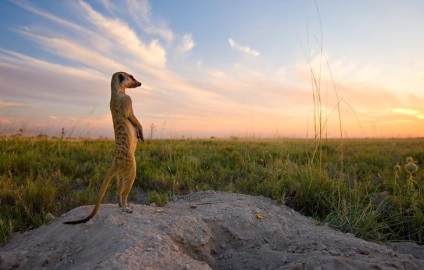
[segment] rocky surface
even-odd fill
[[[91,211],[92,206],[83,206],[75,209],[58,218],[48,225],[25,233],[16,235],[0,248],[0,269],[364,269],[424,269],[424,247],[409,243],[398,244],[389,246],[368,242],[334,230],[300,214],[287,207],[275,204],[268,198],[209,191],[190,194],[179,198],[162,208],[142,205],[133,205],[134,212],[130,214],[121,212],[116,205],[108,204],[102,205],[97,215],[87,223],[78,225],[64,225],[62,221],[83,218]]]

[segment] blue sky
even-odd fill
[[[119,70],[127,71],[143,83],[141,88],[127,90],[132,99],[134,110],[148,135],[151,124],[157,128],[153,137],[226,137],[230,136],[265,137],[311,137],[314,133],[314,120],[320,113],[326,136],[340,137],[339,122],[344,137],[407,137],[424,136],[424,36],[421,29],[424,24],[424,1],[379,1],[336,1],[325,0],[271,1],[197,1],[193,0],[171,1],[116,1],[104,0],[82,1],[25,1],[14,0],[0,2],[0,132],[5,133],[17,133],[22,128],[27,135],[45,133],[58,136],[63,126],[69,136],[113,136],[113,131],[109,107],[111,74]],[[313,93],[320,96],[320,103],[314,103]],[[337,108],[340,103],[340,119]]]

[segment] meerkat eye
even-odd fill
[[[128,76],[134,81],[135,81],[135,79],[132,75]]]

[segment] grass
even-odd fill
[[[340,141],[323,139],[320,145],[319,159],[313,156],[316,149],[316,141],[303,139],[221,140],[152,140],[138,146],[136,151],[137,165],[137,179],[129,201],[154,203],[159,206],[164,205],[174,195],[206,190],[216,190],[266,196],[326,223],[342,231],[351,233],[364,239],[376,241],[412,241],[424,245],[424,182],[420,168],[413,172],[405,170],[406,158],[410,156],[421,165],[424,160],[424,139],[343,139],[343,155],[340,154]],[[57,216],[77,206],[94,203],[100,186],[112,160],[114,142],[107,140],[85,140],[0,137],[0,243],[15,232],[35,228],[50,221],[49,213]],[[115,202],[114,188],[110,187],[104,202]]]

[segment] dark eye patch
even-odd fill
[[[134,81],[135,81],[135,78],[131,75],[129,75],[130,78]]]
[[[121,74],[119,74],[118,77],[119,82],[122,83],[124,79],[124,76]]]

